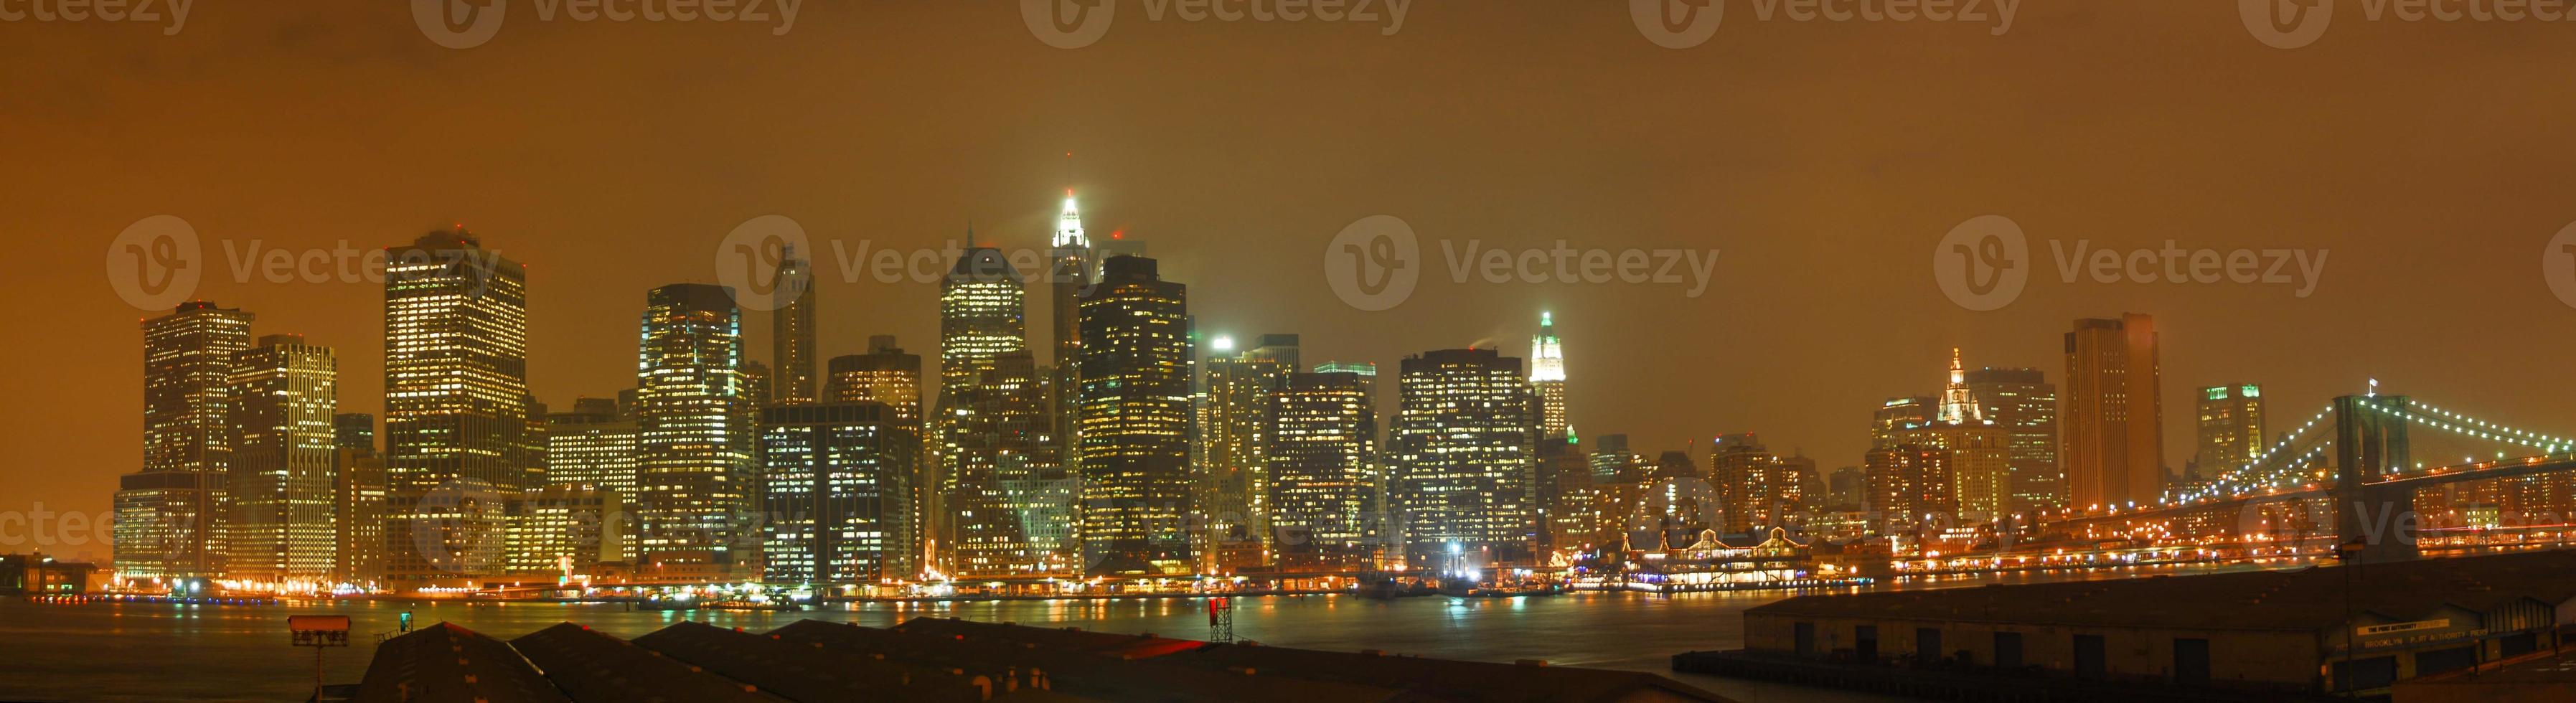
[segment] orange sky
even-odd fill
[[[525,0],[488,44],[457,51],[430,42],[401,3],[201,3],[174,36],[146,23],[0,21],[0,175],[20,343],[10,345],[0,511],[99,511],[140,456],[140,317],[101,269],[111,239],[137,219],[174,214],[197,228],[211,271],[196,296],[257,313],[256,333],[297,332],[340,349],[342,409],[379,412],[380,289],[363,283],[234,281],[228,251],[388,246],[455,221],[530,268],[531,385],[551,405],[631,385],[636,318],[648,287],[713,279],[716,242],[745,219],[779,213],[850,249],[938,247],[968,223],[1007,247],[1043,242],[1072,151],[1090,229],[1145,239],[1210,333],[1299,332],[1307,359],[1393,362],[1406,352],[1499,341],[1522,353],[1540,308],[1555,310],[1570,358],[1574,422],[1586,435],[1629,432],[1648,453],[1723,432],[1751,431],[1829,467],[1859,463],[1871,407],[1886,396],[1935,392],[1951,345],[1973,365],[2039,366],[2060,379],[2059,335],[2075,317],[2154,313],[2163,331],[2169,457],[2189,456],[2188,388],[2222,381],[2266,383],[2277,416],[2302,416],[2375,375],[2392,389],[2520,425],[2576,431],[2562,370],[2576,315],[2541,279],[2543,245],[2572,219],[2575,28],[2562,25],[2369,21],[2349,6],[2315,45],[2282,51],[2255,40],[2229,2],[2027,2],[2001,37],[1978,24],[1762,21],[1740,0],[1708,43],[1679,51],[1648,42],[1619,3],[1417,2],[1391,37],[1377,24],[1153,20],[1144,0],[1126,0],[1099,42],[1073,51],[1042,44],[1009,2],[806,3],[785,35],[766,24],[541,21]],[[1451,283],[1438,241],[1494,247],[1719,248],[1714,282],[1696,299],[1674,286]],[[2159,249],[2170,238],[2186,249],[2287,248],[2331,252],[2311,296],[2285,286],[2060,282],[2048,245]],[[1402,217],[1420,234],[1432,275],[1403,306],[1361,313],[1334,297],[1319,261],[1341,227],[1372,214]],[[2011,216],[2031,237],[2034,279],[2017,303],[1991,313],[1962,310],[1934,285],[1931,252],[1951,226],[1985,213]],[[935,286],[843,280],[822,265],[824,356],[862,351],[868,334],[895,333],[915,352],[933,352]],[[25,528],[0,517],[0,551],[23,551]],[[752,315],[751,350],[766,358],[766,317]]]

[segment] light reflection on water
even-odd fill
[[[447,621],[505,640],[568,620],[622,637],[636,637],[685,619],[761,632],[810,617],[884,627],[915,617],[948,617],[1196,639],[1210,636],[1206,612],[1198,601],[1163,599],[862,605],[806,612],[632,611],[616,604],[525,604],[375,601],[265,607],[120,604],[46,605],[0,599],[0,698],[51,700],[303,700],[312,686],[313,652],[290,646],[284,620],[288,614],[332,613],[352,616],[355,647],[326,651],[324,669],[330,683],[353,683],[363,676],[377,634],[395,631],[401,611],[414,611],[416,627]],[[1342,596],[1308,596],[1238,600],[1236,637],[1281,646],[1348,651],[1377,648],[1391,653],[1498,662],[1540,658],[1554,665],[1637,670],[1669,675],[1669,655],[1685,651],[1741,647],[1743,610],[1787,596],[1776,592],[1662,595],[1577,593],[1558,597],[1475,600],[1427,597],[1382,601]],[[1691,683],[1742,700],[1873,701],[1882,699],[1706,677],[1676,676]],[[2159,568],[2067,574],[2030,574],[1942,581],[1938,587],[1993,583],[2124,577],[2209,570]]]

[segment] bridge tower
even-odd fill
[[[2417,559],[2416,529],[2418,524],[2413,502],[2413,489],[2402,485],[2378,488],[2369,487],[2369,482],[2387,472],[2411,467],[2407,396],[2373,395],[2342,396],[2334,400],[2336,475],[2332,494],[2339,545],[2359,545],[2358,557],[2365,563],[2384,563]]]

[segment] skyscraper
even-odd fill
[[[1078,412],[1080,537],[1086,569],[1093,573],[1188,573],[1193,564],[1187,528],[1192,484],[1189,468],[1193,428],[1192,387],[1194,354],[1184,285],[1160,279],[1154,259],[1119,255],[1106,260],[1101,281],[1081,297]]]
[[[928,421],[935,453],[924,484],[933,487],[923,508],[928,521],[924,534],[942,540],[953,531],[947,521],[954,511],[947,504],[951,497],[944,493],[959,470],[959,449],[966,443],[960,418],[972,403],[969,396],[1001,354],[1026,351],[1024,279],[999,249],[973,246],[973,232],[968,231],[968,244],[943,280],[940,298],[939,394]],[[949,554],[953,545],[942,543],[934,546],[941,555]]]
[[[1269,523],[1283,564],[1325,568],[1366,563],[1380,530],[1378,496],[1384,476],[1377,460],[1377,424],[1372,380],[1354,372],[1291,373],[1274,397],[1263,436],[1263,458],[1270,484]]]
[[[1552,314],[1543,311],[1541,325],[1532,345],[1530,381],[1539,398],[1540,436],[1547,438],[1560,438],[1567,436],[1570,423],[1568,415],[1567,380],[1562,344],[1553,327]]]
[[[2069,506],[2080,509],[2152,502],[2160,498],[2163,485],[2159,342],[2151,316],[2129,313],[2120,319],[2081,319],[2063,339],[2068,372],[2062,424],[2061,456],[2069,489]]]
[[[764,581],[781,584],[865,583],[913,575],[910,553],[912,474],[921,445],[917,422],[900,416],[895,407],[872,401],[770,406],[763,411],[760,451],[767,514]]]
[[[1206,360],[1206,415],[1201,425],[1202,447],[1197,504],[1210,531],[1206,544],[1215,553],[1202,555],[1216,570],[1229,571],[1264,564],[1270,546],[1267,525],[1268,471],[1263,458],[1273,396],[1297,368],[1295,335],[1266,335],[1261,346],[1237,351],[1230,339],[1219,337],[1211,345],[1219,355]]]
[[[758,402],[807,403],[816,402],[816,310],[819,294],[815,288],[810,263],[790,245],[784,248],[774,281],[777,291],[795,294],[772,314],[772,364],[771,395],[757,396]]]
[[[549,414],[548,420],[546,485],[577,484],[614,492],[621,502],[631,503],[639,499],[641,482],[638,464],[638,421],[619,417],[614,399],[579,398],[573,411]]]
[[[506,545],[506,503],[540,481],[540,457],[527,455],[525,267],[481,246],[479,238],[461,229],[433,231],[387,253],[384,310],[386,470],[389,482],[385,533],[387,579],[409,585],[464,585],[503,571]]]
[[[1730,534],[1753,534],[1771,527],[1788,527],[1789,516],[1807,504],[1806,481],[1812,470],[1812,462],[1787,460],[1769,451],[1754,434],[1746,433],[1715,437],[1711,444],[1709,481],[1723,503],[1722,524],[1712,526]]]
[[[248,347],[252,314],[199,300],[180,304],[171,314],[143,321],[143,463],[140,471],[122,476],[114,500],[114,566],[124,576],[169,578],[221,576],[222,544],[215,536],[222,524],[223,496],[231,446],[230,385],[234,355]]]
[[[1533,489],[1537,436],[1531,393],[1519,358],[1503,357],[1491,349],[1448,349],[1410,356],[1401,361],[1399,383],[1400,408],[1389,438],[1390,497],[1407,534],[1407,560],[1417,568],[1440,568],[1455,559],[1474,564],[1526,560],[1538,525]]]
[[[2007,432],[2012,476],[2010,509],[2023,511],[2051,508],[2064,503],[2065,481],[2059,467],[2058,402],[2057,388],[2046,381],[2044,372],[2037,369],[1987,367],[1966,372],[1965,382],[1987,419]]]
[[[1894,446],[1874,449],[1865,455],[1864,476],[1869,510],[1875,513],[1878,523],[1872,527],[1877,533],[1892,536],[1920,535],[1925,524],[1937,524],[1943,516],[1954,514],[1959,508],[1952,490],[1950,461],[1953,453],[1944,449],[1901,443]]]
[[[341,448],[360,448],[372,451],[376,449],[376,433],[374,427],[375,415],[363,413],[339,413],[333,417],[334,431],[334,446]]]
[[[759,536],[750,527],[754,482],[751,396],[744,379],[739,312],[728,289],[707,284],[674,284],[650,290],[640,326],[638,467],[641,475],[639,569],[667,578],[717,578],[740,572],[758,546]]]
[[[2237,469],[2260,458],[2265,448],[2265,425],[2262,393],[2259,385],[2247,383],[2202,388],[2197,400],[2198,452],[2195,461],[2202,478]]]
[[[964,576],[1018,576],[1069,571],[1072,510],[1077,487],[1060,462],[1062,452],[1053,434],[1052,404],[1042,389],[1046,381],[1028,350],[997,355],[977,383],[966,390],[956,418],[960,442],[955,452],[954,471],[940,491],[949,499],[948,536],[955,573]]]
[[[876,402],[887,406],[892,415],[892,427],[913,439],[913,450],[896,458],[912,463],[894,468],[900,472],[902,495],[894,496],[905,530],[889,548],[901,551],[886,560],[893,573],[902,577],[916,574],[932,560],[926,552],[928,526],[941,523],[925,512],[939,505],[934,499],[940,487],[933,479],[923,397],[923,363],[920,356],[903,351],[892,335],[873,335],[866,354],[836,356],[828,362],[826,403]]]
[[[1888,399],[1874,411],[1872,430],[1872,448],[1889,447],[1899,443],[1904,432],[1929,424],[1934,421],[1939,402],[1934,398],[1926,396],[1908,396]]]
[[[1898,433],[1898,448],[1939,450],[1946,452],[1948,497],[1956,510],[1981,518],[1994,518],[2009,511],[2014,488],[2010,449],[2012,440],[2007,430],[1984,415],[1984,407],[1969,386],[1959,351],[1954,348],[1947,382],[1932,423]]]
[[[335,562],[331,579],[337,583],[367,585],[384,579],[387,480],[383,455],[369,447],[342,446],[334,450],[335,468],[333,490],[336,507]]]
[[[226,538],[226,575],[235,580],[319,585],[330,577],[335,565],[336,539],[335,462],[336,360],[331,348],[306,344],[301,335],[267,335],[255,347],[234,353],[231,376],[231,425],[235,439],[226,487],[231,509]]]
[[[1091,244],[1084,230],[1072,189],[1068,187],[1052,240],[1053,250],[1049,274],[1053,373],[1048,388],[1054,404],[1050,412],[1056,423],[1052,432],[1061,445],[1062,455],[1058,460],[1060,466],[1072,466],[1075,435],[1075,405],[1079,387],[1080,297],[1093,283]]]
[[[1627,434],[1607,434],[1596,437],[1594,450],[1589,458],[1596,484],[1634,483],[1644,478],[1643,457],[1631,451]]]

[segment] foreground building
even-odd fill
[[[231,448],[230,385],[234,355],[249,347],[252,314],[202,301],[180,304],[171,314],[143,321],[143,459],[140,471],[122,476],[114,500],[114,570],[127,578],[181,578],[221,576],[223,545],[218,537]]]
[[[532,454],[527,380],[525,267],[483,247],[477,236],[458,228],[427,233],[409,246],[389,249],[384,280],[385,465],[389,483],[384,535],[387,579],[404,586],[464,586],[504,572],[508,502],[542,482],[542,457]]]
[[[1442,568],[1462,559],[1468,565],[1528,561],[1539,525],[1534,489],[1537,436],[1530,389],[1523,377],[1521,360],[1487,349],[1451,349],[1423,353],[1401,360],[1399,384],[1400,407],[1388,440],[1392,506],[1405,531],[1408,562],[1417,568]]]
[[[255,347],[236,353],[231,367],[231,424],[234,437],[227,489],[230,521],[226,534],[226,575],[231,580],[319,585],[334,573],[338,516],[335,483],[336,358],[331,348],[306,344],[301,335],[267,335]]]
[[[767,513],[764,581],[780,584],[834,584],[873,583],[881,579],[910,577],[914,565],[910,545],[913,539],[912,483],[921,441],[919,425],[894,406],[870,401],[771,406],[762,412],[760,455]]]
[[[1377,456],[1378,432],[1372,378],[1355,372],[1291,373],[1272,402],[1262,452],[1270,487],[1269,522],[1283,565],[1321,567],[1347,566],[1373,562],[1383,527],[1378,505],[1384,478]]]
[[[1081,298],[1080,392],[1078,396],[1079,526],[1086,572],[1107,574],[1144,573],[1188,574],[1194,566],[1187,521],[1192,506],[1191,442],[1195,432],[1192,402],[1193,348],[1185,285],[1160,279],[1155,259],[1118,255],[1104,262],[1102,280]]]
[[[639,516],[638,571],[659,577],[692,580],[721,578],[750,568],[761,540],[752,516],[752,412],[756,397],[744,378],[739,312],[725,287],[702,284],[675,284],[651,290],[642,318],[639,368]]]

